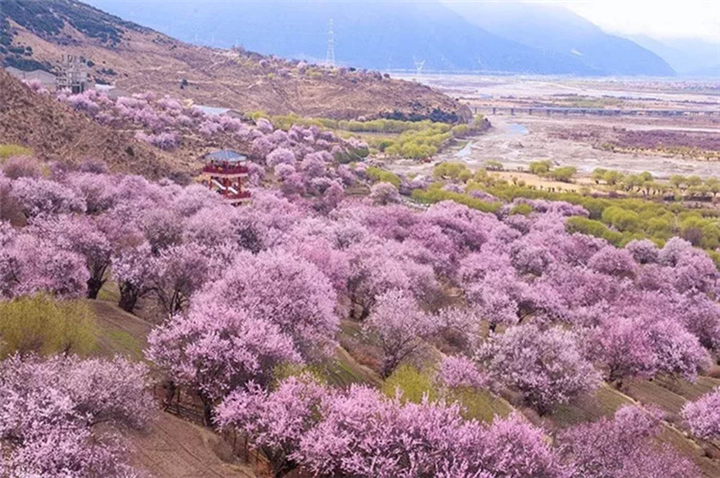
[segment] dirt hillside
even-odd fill
[[[401,117],[429,117],[446,121],[469,117],[470,111],[455,100],[426,86],[409,81],[395,80],[375,72],[354,71],[350,69],[328,69],[237,50],[222,50],[189,45],[152,30],[110,15],[74,0],[5,0],[0,15],[0,33],[4,38],[0,53],[5,66],[16,66],[26,70],[38,67],[55,71],[63,54],[78,55],[86,60],[90,75],[98,80],[115,84],[119,88],[131,93],[150,90],[192,100],[198,104],[233,108],[244,112],[262,110],[272,114],[296,113],[300,115],[341,119],[394,115]]]
[[[49,95],[37,93],[4,71],[0,69],[0,144],[19,144],[30,147],[39,159],[69,163],[77,163],[86,159],[99,159],[104,161],[116,172],[130,172],[157,178],[189,168],[180,158],[172,158],[158,150],[135,140],[131,133],[123,133],[97,123],[86,115],[78,113]]]

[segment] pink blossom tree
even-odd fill
[[[557,458],[544,439],[543,432],[514,415],[505,420],[497,419],[490,427],[462,420],[458,405],[434,404],[424,401],[420,404],[382,397],[377,391],[364,387],[352,386],[349,391],[330,394],[322,401],[320,408],[321,421],[303,435],[295,458],[302,466],[317,476],[395,477],[400,476],[502,476],[507,477],[540,476],[553,478],[563,476]]]
[[[335,312],[336,295],[329,280],[314,264],[282,250],[262,251],[254,256],[246,253],[240,255],[219,281],[212,284],[197,300],[201,302],[213,302],[224,303],[228,306],[247,310],[262,319],[270,321],[291,337],[296,350],[308,359],[333,353],[335,345],[334,337],[340,322]]]
[[[606,246],[592,256],[588,264],[592,269],[602,273],[618,277],[634,277],[636,271],[637,265],[631,253],[623,249],[618,249],[612,246]]]
[[[112,246],[108,239],[98,226],[97,221],[87,216],[61,216],[54,220],[44,220],[34,221],[31,227],[35,235],[52,237],[57,246],[65,250],[73,252],[84,258],[90,276],[87,282],[87,296],[91,299],[96,299],[99,292],[107,279],[107,271],[111,262]]]
[[[644,410],[638,407],[626,406],[617,411],[613,419],[602,418],[596,422],[579,425],[572,428],[560,437],[560,448],[565,462],[570,466],[574,476],[593,478],[601,478],[619,476],[637,478],[661,476],[671,478],[698,478],[700,474],[696,467],[686,458],[680,456],[673,449],[658,446],[653,440],[660,431],[660,420],[658,414]]]
[[[31,234],[20,234],[7,239],[0,252],[0,297],[11,298],[27,294],[33,294],[40,291],[46,291],[61,297],[79,297],[87,294],[87,286],[89,275],[84,258],[77,253],[62,249],[49,241],[44,241]]]
[[[645,239],[641,240],[634,240],[628,243],[624,248],[630,252],[637,263],[642,264],[654,263],[658,261],[659,254],[659,250],[656,244],[649,240]]]
[[[720,437],[720,387],[702,396],[701,398],[694,402],[687,403],[682,410],[682,416],[690,427],[693,435],[703,439],[715,439]]]
[[[172,382],[171,390],[176,385],[185,386],[200,397],[204,405],[204,417],[207,425],[212,425],[212,408],[231,391],[241,387],[251,380],[267,386],[274,365],[284,362],[300,362],[301,358],[293,346],[291,337],[283,333],[278,325],[257,314],[256,310],[234,307],[212,301],[200,301],[192,305],[188,314],[176,315],[149,334],[146,355],[168,375]]]
[[[274,477],[281,477],[296,468],[299,464],[294,460],[302,438],[320,419],[319,408],[321,402],[328,392],[324,387],[317,383],[312,376],[306,375],[298,377],[290,377],[280,383],[276,390],[268,392],[258,385],[250,382],[246,390],[239,390],[232,393],[217,407],[215,419],[218,426],[225,429],[233,428],[242,430],[247,433],[253,446],[261,450],[263,454],[271,463]]]
[[[380,205],[384,205],[401,202],[401,197],[396,187],[390,183],[384,182],[379,182],[371,187],[371,191],[369,197],[374,204]]]
[[[116,203],[116,179],[111,176],[103,174],[96,174],[88,172],[72,173],[65,176],[63,182],[71,188],[77,195],[85,200],[87,214],[98,214],[106,211],[113,207]]]
[[[41,177],[41,171],[40,164],[33,156],[22,155],[20,156],[14,156],[7,158],[7,159],[2,166],[2,173],[8,178],[13,179],[17,179],[21,177],[36,178]]]
[[[158,207],[147,211],[143,212],[139,220],[140,228],[151,246],[153,253],[157,254],[159,251],[172,245],[180,244],[183,230],[183,221],[174,211]]]
[[[298,362],[323,357],[332,352],[338,321],[335,311],[335,294],[326,277],[314,266],[283,251],[271,251],[253,256],[247,253],[240,256],[219,281],[195,296],[187,314],[175,315],[168,322],[150,334],[148,357],[159,365],[173,382],[188,387],[199,395],[204,402],[206,422],[210,424],[212,407],[232,390],[252,380],[261,385],[267,385],[274,365],[285,361]]]
[[[432,266],[415,262],[412,256],[411,246],[394,243],[393,241],[381,241],[369,239],[349,247],[351,269],[348,281],[348,291],[352,302],[354,306],[353,315],[362,320],[367,317],[378,296],[393,289],[410,290],[417,299],[421,300],[429,295],[438,288]]]
[[[120,290],[119,306],[125,311],[133,313],[139,299],[149,293],[151,289],[151,276],[154,272],[154,261],[149,243],[143,242],[134,246],[125,247],[112,256],[112,276]]]
[[[602,324],[590,334],[589,349],[594,361],[603,368],[607,380],[622,386],[622,379],[630,377],[642,377],[649,378],[661,372],[682,377],[689,380],[694,380],[698,373],[709,365],[709,356],[696,337],[689,332],[674,318],[656,319],[635,316],[627,317],[613,315],[603,320]]]
[[[490,340],[478,350],[477,358],[493,379],[522,393],[525,402],[541,414],[548,414],[556,405],[567,403],[581,394],[591,392],[600,384],[600,375],[582,355],[577,345],[575,335],[571,332],[558,328],[540,330],[534,323],[520,326],[511,327],[503,334],[491,335]]]
[[[271,167],[275,167],[280,164],[286,164],[294,166],[296,162],[296,158],[295,154],[292,150],[285,148],[278,148],[273,151],[267,155],[266,160],[267,166]]]
[[[33,358],[22,360],[18,357],[12,357],[0,363],[0,448],[4,449],[0,463],[6,476],[83,477],[105,476],[121,478],[132,472],[124,459],[125,451],[119,436],[111,430],[118,426],[143,428],[152,417],[153,399],[146,389],[148,382],[145,367],[119,358],[109,361],[100,359],[82,360],[75,357],[55,357],[43,361]]]
[[[189,243],[169,247],[160,252],[159,256],[153,261],[152,270],[148,279],[148,285],[163,311],[169,316],[176,314],[187,307],[191,295],[202,287],[210,276],[211,270],[210,262],[203,252],[203,248],[197,244]]]
[[[86,205],[82,198],[77,196],[73,191],[57,182],[45,179],[38,179],[23,177],[12,182],[11,196],[20,203],[26,216],[36,216],[42,213],[51,214],[71,213],[76,212],[83,213],[86,209]]]
[[[463,388],[470,388],[474,389],[487,387],[489,383],[488,377],[478,369],[475,363],[471,360],[462,356],[446,356],[441,361],[436,374],[435,379],[442,387],[446,387],[450,389]]]
[[[421,310],[413,296],[408,291],[400,290],[391,290],[379,296],[371,314],[364,322],[363,327],[365,331],[369,336],[377,339],[383,351],[383,358],[381,368],[381,375],[386,379],[403,360],[423,345],[425,340],[441,332],[441,326],[436,317]]]

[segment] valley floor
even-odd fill
[[[419,163],[412,160],[395,161],[390,167],[397,172],[431,175],[434,164],[445,161],[463,161],[473,170],[480,168],[488,161],[498,161],[502,163],[506,171],[515,171],[520,167],[527,170],[530,162],[546,159],[551,159],[556,166],[575,166],[581,174],[590,174],[596,167],[637,173],[648,171],[658,178],[666,178],[674,174],[695,174],[703,177],[720,176],[720,162],[673,157],[647,152],[614,152],[597,148],[591,142],[572,138],[565,139],[557,136],[563,133],[582,132],[591,127],[611,128],[620,127],[628,129],[663,130],[703,131],[709,134],[720,136],[720,126],[683,126],[668,122],[656,123],[641,123],[591,118],[576,118],[568,119],[522,116],[497,115],[487,117],[493,126],[491,130],[470,139],[470,145],[460,151],[450,150],[437,155],[432,163]]]

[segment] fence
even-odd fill
[[[161,405],[164,411],[185,420],[206,428],[204,417],[202,401],[196,396],[185,391],[177,386],[172,388],[166,383],[156,384],[153,390],[156,399]],[[220,432],[212,430],[230,446],[233,455],[240,459],[243,463],[252,467],[253,471],[259,475],[270,475],[270,468],[266,459],[256,450],[250,446],[247,435],[235,429]]]

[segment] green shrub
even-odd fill
[[[454,137],[459,138],[457,137],[462,137],[468,134],[471,130],[470,126],[466,124],[461,124],[452,127],[451,132],[453,136]]]
[[[0,358],[16,353],[24,355],[33,353],[43,355],[62,353],[86,354],[95,348],[96,329],[95,316],[87,302],[80,300],[59,301],[48,295],[40,294],[0,302]]]
[[[466,194],[442,190],[438,188],[429,188],[425,191],[419,189],[413,190],[412,197],[419,202],[428,203],[433,203],[447,200],[451,200],[469,207],[483,212],[494,213],[498,211],[503,204],[496,202],[491,203],[483,201]]]
[[[31,155],[33,151],[28,148],[15,144],[0,144],[0,160],[4,160],[14,156],[18,156]]]
[[[574,216],[567,219],[566,224],[566,228],[569,233],[580,233],[604,239],[616,246],[621,244],[623,240],[623,234],[619,232],[608,229],[602,222],[590,219],[580,216]]]
[[[367,175],[375,182],[387,182],[394,185],[396,187],[400,187],[400,179],[398,175],[389,171],[375,167],[371,166],[366,169]]]
[[[456,162],[443,162],[434,167],[433,172],[434,177],[439,178],[460,179],[462,175],[465,180],[469,179],[468,175],[472,177],[472,174],[464,163]]]
[[[605,209],[602,214],[602,221],[611,225],[617,229],[621,230],[634,231],[638,230],[640,223],[640,216],[635,212],[615,206],[612,206]]]
[[[511,215],[518,214],[526,216],[530,214],[534,211],[533,207],[526,203],[520,203],[513,207],[511,211],[510,212]]]
[[[504,168],[503,164],[498,161],[492,160],[485,162],[485,168],[489,171],[502,171],[505,169]]]

